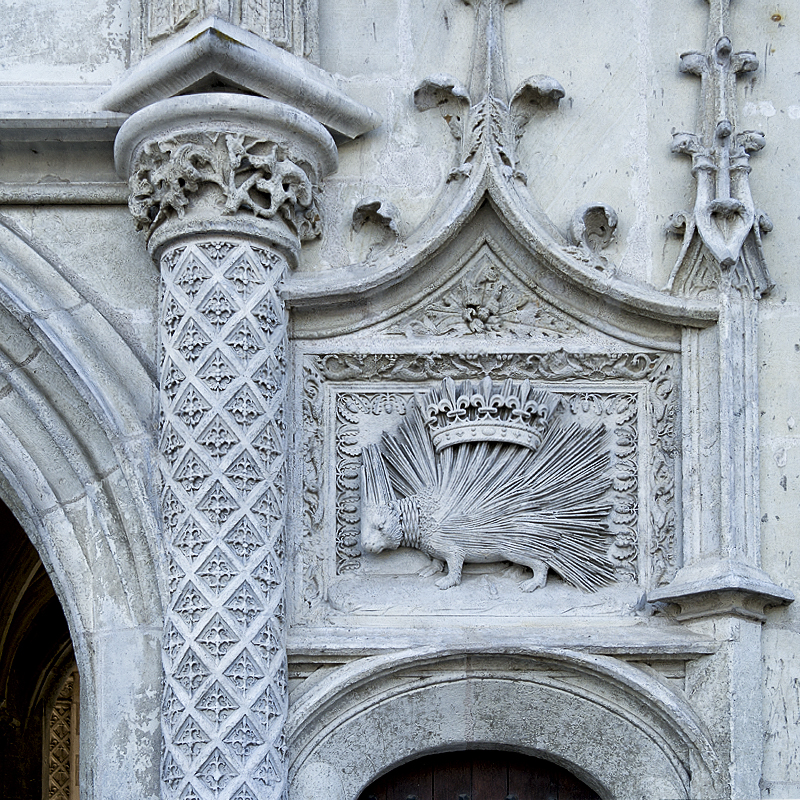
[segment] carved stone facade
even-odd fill
[[[0,495],[42,559],[9,555],[0,593],[0,743],[34,730],[44,763],[24,766],[53,798],[109,800],[351,800],[424,755],[494,749],[550,760],[607,800],[790,798],[798,795],[800,617],[792,602],[800,584],[796,546],[800,279],[792,271],[799,185],[792,155],[800,109],[793,93],[800,0],[768,8],[751,0],[688,0],[615,4],[506,0],[236,0],[81,0],[38,8],[9,7],[0,104]],[[23,602],[46,569],[72,637],[43,648]],[[398,783],[397,796],[424,796]]]

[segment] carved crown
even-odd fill
[[[509,380],[497,385],[488,376],[476,385],[467,380],[457,383],[446,377],[439,386],[432,389],[419,400],[436,452],[457,444],[469,442],[504,442],[523,446],[535,451],[540,445],[545,432],[561,402],[558,396],[546,391],[533,389],[529,380],[519,383]]]

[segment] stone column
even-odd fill
[[[120,130],[116,147],[117,169],[130,175],[130,208],[161,268],[160,339],[160,443],[167,594],[163,648],[164,665],[162,795],[171,800],[270,800],[286,794],[285,723],[287,708],[284,585],[285,581],[286,435],[285,421],[287,314],[280,293],[280,279],[296,262],[301,240],[318,235],[320,222],[315,196],[317,182],[336,167],[336,148],[328,132],[310,117],[284,105],[251,96],[216,94],[181,97],[159,102],[133,115]]]

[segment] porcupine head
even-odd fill
[[[366,552],[378,554],[384,550],[395,550],[401,545],[402,534],[399,511],[395,508],[393,503],[379,505],[367,504],[363,510],[362,515],[361,544]]]

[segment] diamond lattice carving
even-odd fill
[[[224,458],[238,441],[238,438],[231,429],[220,416],[215,416],[199,437],[198,441],[213,458],[217,460]]]
[[[262,406],[256,398],[252,390],[248,387],[244,385],[225,406],[226,409],[231,415],[239,426],[246,428],[253,424],[264,412]]]
[[[232,797],[231,800],[256,800],[256,797],[247,785],[243,785]]]
[[[186,708],[175,693],[171,685],[166,686],[162,700],[162,719],[170,729],[175,730]]]
[[[231,751],[242,761],[247,761],[253,751],[263,744],[263,740],[255,727],[245,715],[231,730],[224,739],[225,743],[229,745]]]
[[[249,493],[257,484],[263,480],[263,476],[253,458],[245,451],[231,464],[225,472],[226,476],[232,481],[241,494],[245,495]]]
[[[206,585],[216,594],[222,591],[234,577],[236,570],[230,561],[220,549],[216,548],[209,556],[199,569],[198,574],[203,580]]]
[[[77,672],[74,672],[66,681],[55,701],[50,717],[47,741],[48,745],[47,767],[48,771],[48,797],[52,800],[69,800],[73,795],[73,789],[77,787],[77,775],[75,774],[77,742],[77,708],[76,704]]]
[[[214,392],[221,392],[228,388],[233,382],[236,376],[236,371],[225,357],[220,350],[216,350],[200,370],[198,374],[208,388]]]
[[[187,248],[184,254],[183,260],[177,270],[177,277],[174,282],[187,295],[190,300],[194,298],[200,290],[204,282],[210,277],[210,273],[206,266],[202,263],[201,259],[195,251],[195,248]]]
[[[206,347],[211,342],[209,338],[192,318],[184,327],[183,331],[178,338],[177,349],[183,356],[186,361],[190,362],[194,362],[198,360]]]
[[[220,750],[217,748],[200,768],[197,772],[197,775],[212,792],[215,796],[228,785],[235,775],[235,770]]]
[[[216,481],[200,503],[198,507],[215,527],[219,528],[224,524],[239,507],[238,503],[228,490],[218,481]]]
[[[228,668],[224,673],[239,690],[243,696],[264,677],[263,670],[258,666],[245,649],[239,656]]]
[[[200,634],[197,640],[206,652],[213,658],[215,662],[219,662],[225,656],[232,646],[238,642],[238,637],[224,621],[219,614],[216,614]]]
[[[194,452],[189,450],[176,471],[175,476],[187,493],[193,493],[198,491],[202,486],[205,479],[211,474],[210,471]]]
[[[246,253],[241,253],[224,273],[225,278],[229,280],[239,294],[246,298],[253,294],[255,288],[264,285],[263,270],[257,259]]]
[[[254,713],[263,726],[268,729],[273,721],[281,715],[282,706],[276,697],[273,689],[270,685],[266,690],[255,702],[252,707]]]
[[[187,376],[177,367],[171,359],[167,359],[164,366],[162,374],[162,388],[168,398],[173,401],[181,385]]]
[[[179,800],[202,800],[201,795],[197,793],[196,789],[190,783],[181,795]]]
[[[173,622],[169,621],[165,627],[163,646],[170,662],[173,664],[180,654],[185,643],[185,639],[175,626]]]
[[[173,609],[183,621],[191,630],[200,620],[210,604],[196,586],[190,581],[185,587],[174,603]]]
[[[162,783],[173,792],[177,790],[183,780],[184,776],[183,772],[178,763],[175,759],[171,752],[167,751],[162,761]]]
[[[190,518],[180,530],[174,540],[174,546],[187,558],[192,560],[198,557],[205,547],[211,540],[210,534],[193,518]]]
[[[193,649],[189,649],[173,673],[175,678],[185,691],[191,695],[195,693],[209,675],[209,671]]]
[[[218,284],[208,296],[200,307],[200,311],[208,321],[211,324],[216,328],[224,326],[236,312],[237,308],[223,289]]]
[[[177,732],[173,741],[189,759],[195,758],[210,740],[202,728],[197,723],[190,715]]]
[[[241,242],[203,241],[168,250],[161,258],[164,284],[161,327],[164,367],[161,375],[163,507],[167,545],[167,582],[172,595],[164,631],[165,690],[162,713],[165,742],[162,775],[165,800],[217,800],[238,797],[243,800],[282,791],[285,779],[280,734],[287,707],[283,641],[284,568],[281,545],[285,510],[285,428],[284,424],[286,311],[275,289],[286,267],[282,257]]]
[[[259,615],[262,605],[246,581],[239,588],[230,598],[227,603],[226,607],[237,621],[243,628],[247,628]]]
[[[167,424],[165,427],[161,437],[160,449],[171,465],[174,465],[181,450],[185,443],[184,439],[177,433],[171,424]]]
[[[241,559],[246,560],[260,547],[264,544],[264,540],[246,517],[243,517],[230,532],[225,538],[225,542],[236,555]]]
[[[204,418],[211,407],[202,395],[198,394],[197,390],[191,385],[180,400],[176,411],[176,415],[190,430],[195,428]]]
[[[224,689],[219,682],[215,682],[201,697],[196,706],[203,714],[217,726],[224,722],[239,706]]]

